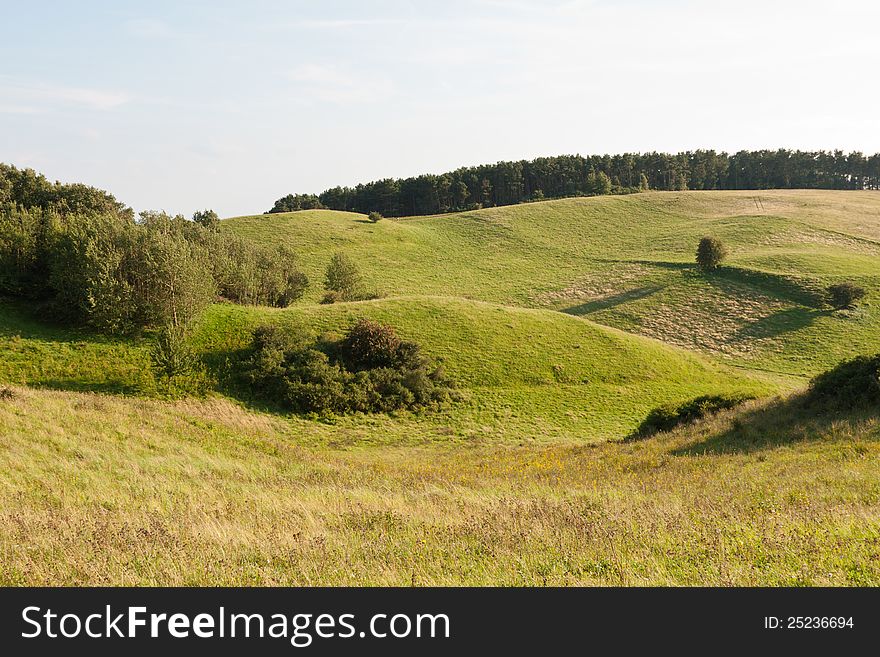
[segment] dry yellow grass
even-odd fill
[[[0,584],[267,584],[338,585],[517,584],[656,584],[667,585],[880,584],[880,503],[878,421],[872,418],[806,419],[783,404],[754,404],[743,414],[724,414],[705,424],[639,443],[508,447],[493,444],[327,448],[309,439],[316,426],[248,412],[223,399],[169,403],[15,388],[15,399],[0,401]]]

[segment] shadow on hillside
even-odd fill
[[[770,296],[813,308],[821,308],[824,302],[823,293],[814,282],[804,278],[789,276],[732,266],[722,266],[708,276],[712,278],[723,279],[752,287]]]
[[[762,338],[771,338],[808,327],[819,317],[831,312],[807,308],[801,306],[782,310],[757,320],[748,325],[738,329],[734,335],[734,341],[745,341]]]
[[[29,387],[67,392],[95,393],[128,396],[135,396],[142,395],[143,391],[139,386],[119,380],[93,382],[71,379],[56,379],[38,379],[27,384]]]
[[[254,411],[278,414],[289,414],[289,411],[279,405],[270,403],[252,393],[254,392],[241,380],[242,363],[251,355],[247,348],[240,349],[217,349],[206,351],[200,354],[202,361],[214,382],[214,390],[226,396],[237,400],[250,410]]]
[[[69,343],[86,341],[95,342],[112,342],[115,340],[84,328],[71,328],[59,326],[42,317],[35,311],[27,308],[21,303],[3,300],[0,304],[0,337],[9,338],[38,339],[52,342]]]
[[[747,454],[805,441],[820,440],[832,431],[845,431],[878,416],[876,412],[836,412],[808,407],[802,395],[785,399],[777,399],[762,406],[753,407],[737,413],[728,428],[710,434],[701,441],[670,451],[675,456]],[[714,422],[710,419],[705,426],[712,427]]]
[[[600,262],[610,264],[632,265],[631,264],[657,267],[661,269],[678,270],[686,270],[695,269],[695,264],[688,262],[683,262],[641,259],[625,259],[603,258],[595,258],[595,262]]]
[[[619,305],[647,297],[661,290],[664,286],[657,284],[632,289],[619,293],[566,308],[562,310],[563,313],[580,316],[615,307]]]

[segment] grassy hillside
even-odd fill
[[[431,357],[436,358],[464,393],[464,401],[443,412],[421,417],[410,415],[340,418],[336,424],[360,435],[372,432],[376,441],[471,440],[525,441],[562,439],[583,442],[622,437],[656,404],[687,399],[701,394],[738,393],[761,395],[777,389],[781,381],[750,377],[675,348],[551,311],[514,308],[447,298],[413,297],[279,310],[223,304],[212,306],[198,328],[195,340],[222,392],[248,399],[226,371],[226,363],[247,348],[252,328],[264,322],[304,326],[314,335],[347,329],[360,316],[392,323],[404,338],[417,340]],[[0,316],[0,345],[6,357],[0,366],[0,380],[47,388],[154,396],[158,388],[149,371],[149,340],[110,340],[41,325],[16,306],[6,305]],[[318,439],[326,439],[326,432],[317,432]]]
[[[726,413],[711,422],[639,443],[593,445],[466,445],[451,443],[404,449],[355,441],[346,448],[303,445],[304,423],[246,411],[224,400],[166,403],[109,396],[15,388],[13,399],[0,400],[0,584],[323,584],[484,584],[880,585],[880,444],[877,417],[794,417],[785,404],[754,404],[743,414]]]
[[[876,413],[821,415],[798,406],[796,392],[806,377],[852,355],[880,350],[880,192],[670,192],[553,201],[449,215],[368,222],[358,215],[321,211],[229,219],[221,227],[266,243],[292,245],[315,284],[305,299],[286,310],[215,303],[199,321],[192,339],[214,385],[208,398],[168,401],[150,370],[151,335],[117,340],[47,324],[21,304],[0,304],[0,584],[563,584],[880,585],[880,427]],[[360,316],[392,323],[403,338],[416,340],[459,386],[463,400],[441,411],[328,417],[289,416],[254,398],[231,374],[259,323],[298,326],[313,334],[342,333]],[[638,442],[619,442],[657,405],[720,393],[757,395],[760,399],[700,423]],[[385,299],[318,306],[323,269],[334,251],[346,251]],[[703,276],[691,266],[696,243],[706,233],[721,238],[732,253],[721,271]],[[826,285],[853,279],[869,292],[855,311],[832,312],[819,301]]]
[[[429,294],[464,297],[512,305],[551,308],[712,354],[746,367],[798,375],[814,374],[846,357],[874,348],[880,325],[877,303],[880,292],[880,193],[816,191],[658,193],[559,200],[456,214],[369,222],[362,216],[325,210],[238,218],[224,221],[224,228],[260,241],[290,243],[302,256],[302,264],[314,281],[321,282],[323,269],[333,251],[344,251],[360,264],[371,286],[389,295]],[[828,284],[850,279],[869,289],[869,298],[858,313],[832,313],[822,307],[818,297]],[[709,233],[723,240],[732,252],[725,269],[714,277],[701,276],[693,268],[693,254],[699,238]],[[306,302],[317,301],[321,291],[316,285]]]

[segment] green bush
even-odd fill
[[[703,237],[699,242],[696,254],[696,261],[698,266],[702,271],[707,272],[715,270],[727,255],[727,250],[720,240],[713,237]]]
[[[151,213],[140,226],[108,215],[80,217],[57,228],[51,236],[47,257],[48,280],[51,291],[50,306],[59,319],[70,322],[86,323],[105,333],[129,333],[151,325],[187,326],[210,302],[215,292],[209,255],[200,245],[189,240],[175,225],[175,220],[163,214]]]
[[[880,408],[880,354],[870,356],[860,356],[844,362],[812,379],[806,397],[807,404],[813,406],[823,406],[831,409]]]
[[[749,396],[727,395],[715,395],[698,397],[682,404],[668,404],[653,409],[639,426],[627,439],[634,440],[648,437],[657,433],[669,431],[681,425],[693,422],[723,410],[733,408],[753,398]]]
[[[328,293],[324,299],[329,299],[332,292],[332,297],[342,301],[350,301],[361,300],[365,296],[363,292],[363,281],[359,270],[349,257],[342,253],[336,253],[332,257],[325,274],[325,289]]]
[[[355,371],[369,369],[391,367],[396,364],[401,342],[394,329],[389,325],[362,318],[357,321],[340,344],[339,355],[348,368]]]
[[[380,212],[373,211],[368,214],[368,220],[373,223],[376,223],[385,218],[383,216]]]
[[[0,292],[17,296],[35,296],[29,293],[38,283],[38,265],[41,253],[41,242],[44,238],[46,222],[50,219],[49,215],[38,208],[31,210],[22,209],[14,206],[6,206],[0,212]]]
[[[866,295],[865,289],[850,282],[846,282],[838,284],[832,285],[827,288],[829,302],[834,308],[839,310],[851,308]]]
[[[440,368],[435,367],[423,356],[415,343],[401,341],[391,327],[361,319],[342,339],[311,339],[298,331],[269,326],[259,327],[254,332],[250,352],[242,371],[243,381],[257,397],[292,411],[303,413],[389,412],[394,410],[436,407],[455,398],[453,387]]]

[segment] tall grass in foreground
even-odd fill
[[[880,585],[880,426],[876,417],[854,413],[833,417],[803,414],[786,401],[746,404],[744,412],[726,411],[704,422],[637,443],[508,447],[483,443],[361,449],[355,434],[346,447],[307,446],[305,433],[316,426],[243,411],[226,400],[168,403],[15,388],[11,399],[0,400],[0,584],[183,584],[426,585],[430,584],[557,585],[591,584],[734,585]]]

